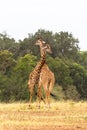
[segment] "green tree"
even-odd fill
[[[19,58],[17,64],[15,68],[15,72],[19,73],[16,75],[20,75],[18,76],[21,77],[25,80],[28,78],[29,74],[33,69],[35,66],[37,61],[37,57],[33,55],[29,54],[27,54],[24,56]]]
[[[10,36],[8,36],[6,32],[5,32],[1,34],[0,32],[0,50],[8,50],[12,52],[15,52],[18,47],[18,44],[16,43],[14,38],[10,38]]]
[[[81,51],[81,53],[80,51],[78,55],[79,57],[77,62],[78,62],[83,66],[84,66],[86,70],[87,68],[87,51]]]
[[[73,80],[73,83],[76,87],[78,92],[80,93],[82,99],[83,98],[87,98],[87,86],[86,88],[87,84],[87,71],[84,67],[79,64],[75,63],[73,63],[70,67],[70,74]]]
[[[77,42],[78,43],[79,42],[77,38],[76,40],[71,33],[70,35],[68,32],[59,32],[61,33],[56,33],[54,36],[55,46],[55,50],[54,48],[55,52],[55,56],[59,55],[57,56],[62,57],[74,58],[75,59],[77,55],[77,53],[79,49]]]
[[[12,70],[11,69],[15,66],[16,62],[13,57],[13,54],[7,50],[2,50],[4,51],[0,51],[0,71],[5,74],[8,73],[10,73],[8,72]]]
[[[19,40],[19,46],[15,55],[16,55],[17,58],[18,56],[21,57],[27,54],[37,55],[39,51],[35,45],[34,45],[37,39],[36,38],[36,37],[31,34],[30,35],[29,33],[27,38],[24,38],[23,42],[22,40]]]

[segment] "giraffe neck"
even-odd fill
[[[43,42],[40,46],[40,50],[41,56],[40,60],[38,64],[38,72],[39,70],[40,68],[40,72],[42,68],[46,61],[46,51],[44,50],[44,46]]]
[[[31,79],[33,86],[37,83],[38,83],[38,81],[40,74],[42,68],[45,63],[45,53],[40,59],[40,60],[37,64],[32,73],[31,73],[29,78]]]
[[[45,52],[46,53],[43,49],[44,48],[44,44],[43,43],[39,45],[40,47],[40,51],[41,57],[45,58],[45,54],[46,56]]]
[[[42,68],[46,61],[45,54],[42,56],[41,56],[40,60],[36,66],[35,68],[38,73],[40,72]]]

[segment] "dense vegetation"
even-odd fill
[[[2,34],[0,34],[0,101],[5,101],[24,100],[28,100],[29,98],[29,92],[27,84],[28,78],[30,73],[33,69],[39,60],[40,56],[39,47],[33,45],[37,39],[40,35],[45,41],[51,45],[53,53],[51,55],[47,55],[47,63],[50,69],[54,72],[56,80],[55,86],[53,92],[57,97],[57,99],[62,99],[60,98],[77,100],[80,99],[87,99],[87,51],[83,51],[81,52],[78,45],[79,41],[78,39],[73,37],[73,35],[68,33],[69,32],[62,32],[53,34],[52,32],[44,30],[39,30],[34,34],[28,34],[28,37],[24,39],[17,42],[16,43],[15,39],[9,37],[6,33]]]

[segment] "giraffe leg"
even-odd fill
[[[38,108],[40,108],[40,104],[42,96],[41,91],[41,86],[38,87],[37,98],[37,104]]]
[[[31,105],[31,103],[33,95],[33,91],[30,91],[30,95],[29,104],[29,108]]]
[[[50,109],[50,91],[48,89],[48,106]]]
[[[46,90],[46,107],[49,108],[50,108],[50,91],[48,90]]]
[[[45,107],[47,107],[47,105],[48,93],[47,83],[45,83],[43,87],[44,87],[45,97]]]
[[[38,105],[37,105],[40,109],[40,105],[41,99],[44,103],[45,105],[45,101],[42,94],[42,85],[41,81],[39,81],[38,88],[38,92],[37,97],[38,95],[38,99],[37,102],[38,100]]]
[[[45,105],[46,103],[46,102],[42,94],[41,95],[41,100],[42,100]]]
[[[46,105],[47,108],[48,96],[48,92],[47,89],[45,93],[46,93],[45,97]]]

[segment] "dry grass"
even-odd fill
[[[32,106],[30,110],[27,103],[17,103],[7,104],[1,103],[0,106],[0,130],[87,130],[87,102],[77,102],[77,103],[70,101],[66,102],[58,102],[52,103],[51,107],[50,109],[44,108],[43,104],[41,104],[41,108],[40,109],[36,108],[36,104],[34,103],[33,102]]]

